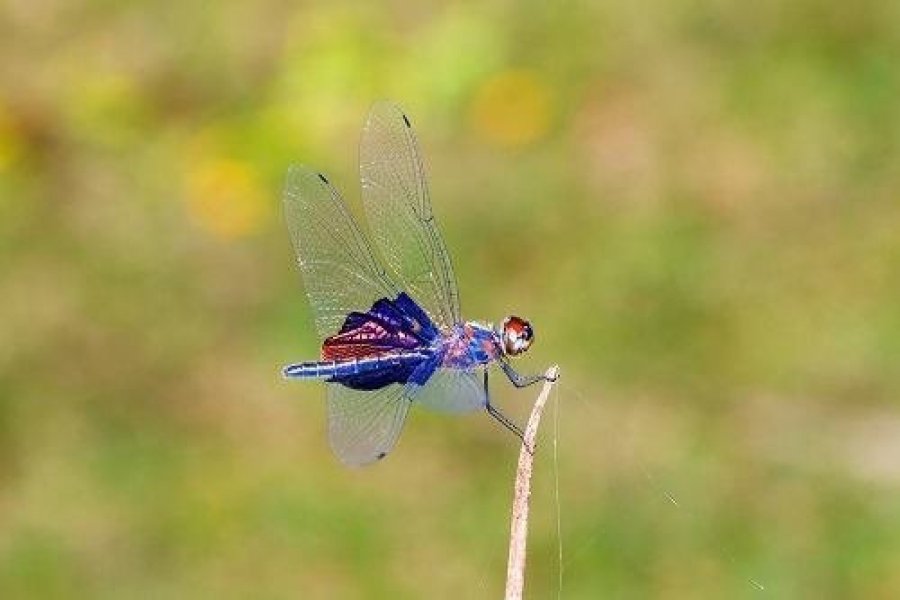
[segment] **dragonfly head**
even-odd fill
[[[532,343],[534,336],[533,330],[531,324],[526,320],[516,316],[509,316],[503,320],[500,334],[504,353],[508,356],[517,356],[527,351]]]

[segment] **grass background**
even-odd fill
[[[502,590],[515,443],[484,415],[456,419],[415,412],[390,460],[364,471],[345,470],[328,454],[321,387],[281,381],[280,365],[317,354],[311,320],[280,217],[280,185],[289,162],[304,161],[329,173],[351,202],[358,202],[356,143],[369,103],[386,96],[406,105],[430,164],[434,205],[453,255],[466,315],[493,321],[512,311],[534,321],[538,341],[520,366],[528,372],[560,363],[559,470],[564,556],[563,598],[889,598],[900,597],[900,369],[900,201],[900,4],[886,0],[771,2],[438,3],[124,2],[9,1],[0,10],[0,595],[6,598],[407,598],[498,597]],[[526,592],[536,599],[557,594],[557,551],[551,435],[539,455]],[[497,378],[494,391],[508,410],[523,417],[534,394],[507,389]]]

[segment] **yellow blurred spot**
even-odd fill
[[[212,233],[220,237],[229,239],[241,237],[251,234],[259,229],[268,215],[269,207],[262,191],[256,174],[247,164],[231,159],[217,159],[201,163],[188,173],[186,200],[190,214],[203,226]]]
[[[513,147],[525,145],[536,141],[546,134],[549,127],[552,101],[550,91],[533,71],[519,69],[500,72],[484,82],[477,91],[470,112],[473,128],[489,142],[502,146]]]
[[[0,104],[0,172],[4,172],[10,169],[20,152],[19,144],[13,123],[6,107]]]

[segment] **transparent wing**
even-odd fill
[[[393,103],[382,101],[373,106],[362,134],[360,146],[360,170],[363,201],[376,243],[394,280],[424,308],[439,327],[446,327],[460,321],[458,292],[451,261],[431,208],[424,167],[415,135],[405,114]]]
[[[395,446],[410,406],[410,400],[404,395],[405,387],[395,383],[374,391],[359,391],[330,382],[327,386],[327,401],[329,442],[334,453],[343,463],[352,466],[362,466],[376,461],[387,455]]]
[[[284,195],[284,213],[306,289],[314,314],[317,331],[322,339],[337,332],[351,311],[365,311],[380,297],[396,297],[397,289],[373,253],[370,245],[350,214],[339,194],[323,175],[305,166],[293,166],[289,169]]]
[[[486,398],[483,381],[483,371],[475,370],[437,369],[423,386],[407,385],[410,390],[408,394],[415,402],[431,410],[447,413],[464,413],[486,408]]]

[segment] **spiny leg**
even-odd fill
[[[489,414],[502,425],[518,437],[528,449],[529,453],[533,453],[533,449],[526,444],[523,431],[510,419],[507,417],[498,409],[491,404],[490,399],[488,383],[488,372],[485,368],[483,377],[486,409]]]
[[[523,375],[516,372],[507,360],[500,360],[499,363],[502,369],[514,386],[518,388],[526,387],[542,381],[555,381],[555,378],[552,379],[543,374],[533,375]]]

